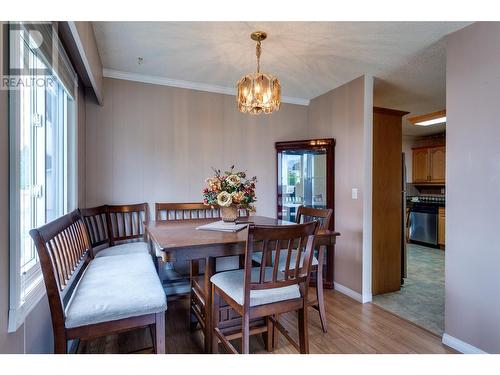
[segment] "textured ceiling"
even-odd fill
[[[414,115],[439,110],[445,108],[445,49],[443,37],[467,25],[460,22],[93,22],[99,51],[105,68],[125,72],[233,88],[242,75],[255,69],[255,43],[248,37],[252,31],[261,30],[268,32],[268,39],[264,41],[260,70],[277,75],[281,82],[283,96],[305,99],[310,99],[339,86],[363,74],[372,74],[375,78],[374,105],[409,111]],[[444,130],[443,126],[431,127],[417,127],[404,124],[404,133],[408,135],[422,135]],[[137,62],[137,57],[143,57],[144,61],[140,66]]]

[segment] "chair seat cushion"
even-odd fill
[[[65,312],[66,317],[65,326],[69,328],[161,312],[165,310],[167,306],[166,297],[162,286],[155,269],[151,256],[146,254],[127,254],[129,255],[102,257],[96,258],[90,262],[78,284],[70,300]]]
[[[211,282],[221,289],[239,305],[243,305],[244,293],[244,270],[232,270],[218,273],[211,277]],[[250,293],[250,307],[299,298],[301,297],[300,291],[298,285],[290,285],[285,287],[262,290],[252,290]],[[252,281],[258,282],[261,268],[254,267],[251,274]],[[266,281],[272,279],[272,267],[266,267],[265,278]],[[279,278],[283,278],[283,273],[280,272]]]
[[[121,255],[136,254],[141,253],[148,254],[149,252],[148,244],[145,242],[139,241],[141,242],[133,242],[125,243],[106,248],[99,251],[95,256],[96,258],[110,256]]]
[[[285,249],[280,251],[279,270],[284,271],[286,267],[287,250]],[[297,250],[292,250],[292,253],[290,261],[290,269],[294,269],[295,264],[297,255]],[[262,252],[255,252],[252,256],[252,260],[259,264],[261,263],[262,259]],[[312,266],[318,266],[319,263],[317,258],[313,256],[312,262]],[[272,251],[272,259],[275,260],[275,251]],[[300,262],[301,267],[303,263],[304,257],[301,257]]]

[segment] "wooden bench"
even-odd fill
[[[149,253],[124,253],[119,255],[94,257],[90,236],[79,210],[75,210],[39,228],[30,231],[39,256],[51,312],[54,337],[54,353],[68,353],[67,340],[78,339],[86,339],[113,334],[142,327],[150,326],[154,334],[154,348],[156,353],[165,353],[165,321],[166,297]]]

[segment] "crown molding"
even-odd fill
[[[157,76],[126,72],[112,69],[103,68],[103,77],[125,80],[160,85],[181,88],[202,91],[222,94],[235,96],[237,91],[233,88],[223,86],[173,79]],[[309,99],[298,98],[282,96],[281,101],[283,103],[308,106],[310,101]]]

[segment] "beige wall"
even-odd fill
[[[372,85],[372,78],[363,76],[314,99],[310,102],[308,138],[336,138],[335,161],[335,219],[336,229],[342,234],[337,241],[335,259],[335,282],[340,284],[360,294],[371,294],[371,282],[363,288],[363,247],[371,244],[369,236],[364,239],[364,221],[368,212],[364,206],[371,195],[371,191],[366,191],[367,184],[371,178],[367,173],[367,169],[371,170],[371,157],[367,160],[367,151],[370,155],[371,146],[365,145],[365,141],[371,132],[366,133],[372,122]],[[358,199],[354,201],[351,197],[351,188],[358,188]],[[369,107],[369,116],[366,115],[365,107]]]
[[[201,201],[201,191],[204,186],[204,179],[212,173],[211,167],[228,168],[233,164],[260,179],[257,185],[257,213],[263,215],[276,216],[276,159],[274,142],[301,139],[307,135],[307,106],[283,104],[280,111],[270,116],[252,116],[238,112],[234,96],[105,78],[104,83],[104,106],[88,102],[86,110],[86,202],[88,207],[103,203],[127,203],[148,201],[152,210],[155,202],[182,202]]]
[[[500,88],[499,64],[500,58],[499,38],[500,34],[500,22],[478,22],[453,34],[447,39],[447,133],[446,174],[447,185],[446,194],[446,249],[445,330],[446,334],[487,352],[500,353],[500,246],[498,238],[500,218],[500,128],[499,124],[500,108],[498,104]]]

